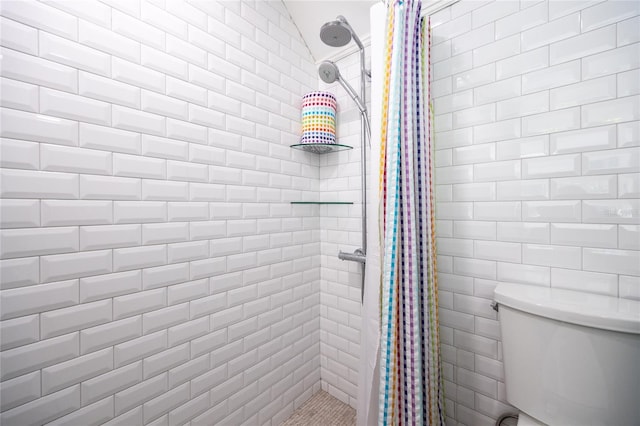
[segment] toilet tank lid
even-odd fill
[[[499,283],[494,292],[494,299],[499,305],[503,305],[532,314],[560,321],[602,329],[629,333],[640,334],[640,301],[554,288],[507,283]]]

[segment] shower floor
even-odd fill
[[[355,426],[356,422],[356,410],[335,398],[324,391],[319,391],[291,415],[288,419],[283,422],[281,426]]]

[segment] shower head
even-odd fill
[[[340,79],[340,73],[338,68],[336,64],[330,61],[323,61],[319,67],[319,74],[321,79],[326,83],[332,83],[339,79]]]
[[[319,67],[319,77],[326,83],[332,83],[336,81],[344,88],[347,93],[353,100],[358,108],[365,118],[368,124],[367,110],[365,105],[352,86],[347,83],[341,76],[337,65],[333,62],[326,60],[321,63]]]
[[[326,44],[333,47],[341,47],[346,45],[351,41],[353,32],[349,24],[343,16],[338,16],[336,20],[325,23],[321,28],[320,35],[321,40]]]

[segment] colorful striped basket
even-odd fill
[[[303,96],[302,103],[302,134],[300,144],[336,144],[336,111],[337,101],[335,95],[329,92],[323,91],[314,91]]]

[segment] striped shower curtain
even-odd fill
[[[429,105],[429,55],[430,37],[429,26],[421,16],[421,2],[412,0],[391,0],[388,5],[382,117],[380,169],[380,186],[382,253],[380,377],[378,421],[380,425],[443,425],[445,418],[438,329],[435,241],[434,195],[433,191],[432,122]]]

